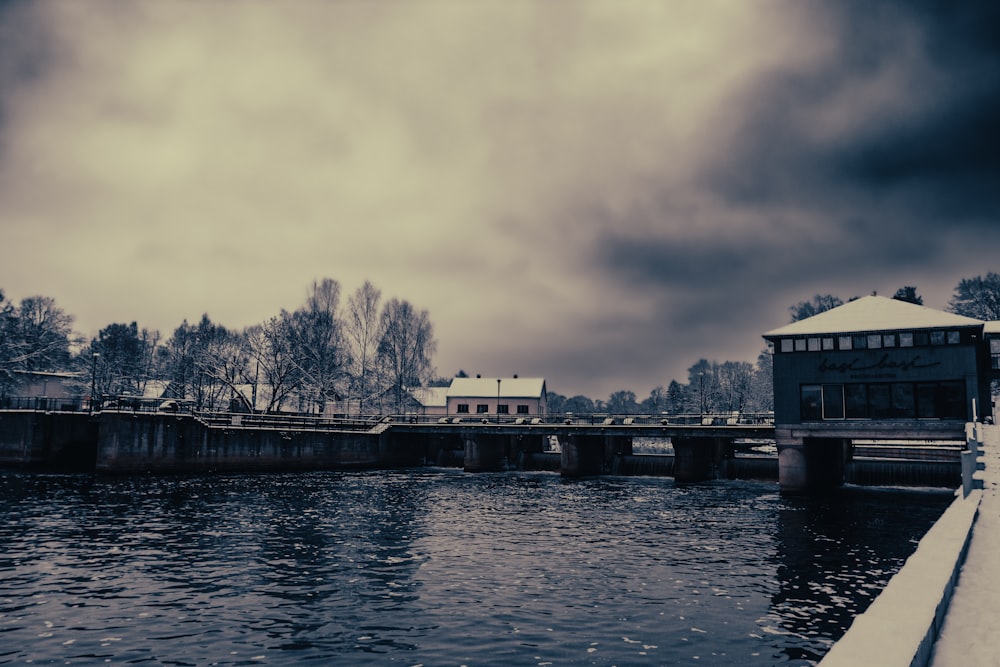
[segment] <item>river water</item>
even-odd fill
[[[390,472],[116,477],[0,473],[0,664],[349,665],[813,665],[883,587],[952,498],[950,492],[847,488],[825,499],[781,497],[775,483],[725,481],[678,486],[669,478],[612,477],[572,481],[550,473],[469,474],[445,468]]]

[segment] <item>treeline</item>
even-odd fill
[[[547,396],[549,412],[629,414],[679,414],[764,412],[773,410],[773,376],[770,351],[765,350],[758,357],[756,364],[743,361],[716,362],[702,359],[688,369],[687,383],[671,380],[666,388],[657,385],[643,401],[638,401],[635,393],[627,390],[617,391],[604,400],[596,400],[580,395],[569,397],[550,392]],[[1000,274],[990,272],[985,277],[961,278],[946,309],[953,313],[985,321],[1000,320]],[[808,300],[799,302],[789,308],[792,323],[845,304],[845,299],[829,294],[818,294]],[[920,305],[924,303],[915,286],[903,286],[891,298]],[[846,301],[853,301],[859,297],[851,297]]]
[[[665,389],[662,385],[654,388],[644,400],[638,401],[635,393],[628,390],[615,391],[607,400],[594,400],[582,395],[567,397],[551,392],[547,393],[547,406],[550,413],[571,412],[577,414],[607,413],[612,414],[682,414],[767,412],[773,409],[771,355],[765,350],[759,356],[756,364],[744,361],[730,361],[720,362],[701,359],[689,368],[687,382],[671,381]]]
[[[152,382],[162,382],[166,397],[190,400],[196,408],[287,410],[323,413],[331,402],[345,402],[350,411],[398,411],[408,406],[410,388],[447,384],[447,379],[433,378],[432,358],[437,349],[428,312],[396,298],[383,302],[381,292],[367,281],[342,304],[340,283],[328,278],[311,284],[304,303],[294,311],[283,311],[262,323],[234,331],[212,321],[206,313],[196,325],[184,321],[165,341],[159,332],[139,328],[136,322],[110,324],[88,341],[72,333],[73,319],[49,297],[33,296],[12,304],[0,290],[0,396],[15,395],[24,371],[73,372],[82,396],[144,395]],[[773,409],[771,357],[765,349],[755,362],[699,360],[689,368],[686,383],[675,380],[656,388],[641,402],[631,390],[616,391],[605,400],[548,393],[549,412],[644,414],[759,412]],[[1000,273],[960,280],[946,310],[985,321],[1000,320]],[[820,294],[789,308],[793,322],[845,303],[838,296]],[[923,301],[913,286],[899,288],[893,297],[921,305]]]
[[[29,297],[16,306],[0,295],[0,395],[14,393],[21,371],[76,371],[81,393],[103,396],[122,395],[143,396],[151,382],[163,383],[166,397],[190,400],[197,409],[265,409],[323,413],[330,403],[346,401],[356,410],[398,407],[404,403],[407,388],[424,385],[433,378],[432,357],[437,347],[427,310],[419,310],[407,301],[393,298],[383,303],[380,291],[367,281],[341,305],[341,287],[337,281],[327,278],[312,284],[303,305],[291,312],[284,310],[262,323],[235,330],[213,322],[206,313],[196,325],[185,321],[164,341],[159,332],[137,327],[137,322],[109,324],[88,342],[72,335],[73,320],[49,297]]]

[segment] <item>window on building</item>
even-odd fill
[[[783,353],[789,353],[793,351],[793,339],[785,338],[780,340],[780,351]]]
[[[834,338],[822,338],[822,350],[827,351],[834,350]]]
[[[882,336],[879,334],[872,334],[867,336],[867,347],[870,349],[880,349],[882,346]]]
[[[800,390],[800,412],[802,421],[817,421],[822,419],[822,387],[819,385],[803,385]]]
[[[944,382],[853,383],[843,384],[802,385],[800,390],[801,412],[801,421],[837,420],[842,419],[908,420],[916,418],[929,419],[965,419],[965,385],[963,381],[946,381]]]
[[[893,383],[892,388],[891,399],[892,405],[891,412],[892,418],[899,419],[913,419],[915,415],[914,388],[913,384],[909,383]]]
[[[488,404],[477,404],[477,413],[479,414],[488,413]]]
[[[794,348],[796,352],[806,351],[806,339],[794,339]]]
[[[930,343],[933,345],[945,345],[945,331],[931,331],[930,334]]]
[[[525,404],[518,404],[516,410],[517,408],[517,414],[529,414],[529,405]]]
[[[469,413],[469,404],[461,403],[457,405],[457,412],[460,413]]]
[[[899,347],[913,347],[914,343],[914,338],[912,332],[900,332],[899,335]]]
[[[820,351],[820,338],[808,338],[807,341],[807,347],[808,351]]]
[[[507,404],[498,404],[497,407],[497,414],[509,414],[509,405]]]
[[[839,350],[852,350],[852,336],[840,336],[838,340],[839,342]]]
[[[896,346],[896,339],[895,334],[882,334],[882,346],[886,348],[891,348]]]
[[[889,384],[870,384],[868,387],[869,409],[869,414],[871,419],[880,420],[890,419],[892,410],[891,401],[891,393]]]
[[[867,349],[867,345],[868,339],[867,335],[861,334],[857,334],[852,337],[852,344],[854,349]]]
[[[920,346],[920,347],[929,345],[929,334],[926,332],[913,332],[913,342],[914,346]]]
[[[823,419],[830,420],[844,419],[844,402],[843,385],[839,384],[822,384],[823,408]]]
[[[958,344],[960,343],[960,331],[947,331],[947,342],[949,345]]]
[[[868,402],[867,385],[860,383],[852,383],[844,386],[845,406],[845,415],[847,419],[863,419],[868,417],[867,406]]]

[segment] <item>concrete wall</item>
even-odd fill
[[[87,414],[66,412],[4,411],[0,415],[0,465],[7,467],[21,467],[33,469],[70,470],[92,470],[97,436],[97,425]]]
[[[254,428],[209,426],[188,415],[102,413],[99,418],[100,423],[95,469],[105,472],[189,472],[270,470],[306,470],[384,467],[418,465],[424,462],[424,444],[382,433],[311,431]]]

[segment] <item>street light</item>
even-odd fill
[[[704,416],[705,410],[704,387],[704,372],[699,372],[700,396],[700,422],[703,426],[705,417]]]
[[[498,425],[500,422],[500,408],[501,382],[501,378],[497,378],[497,395],[496,414],[496,418]]]
[[[92,356],[92,378],[90,396],[90,403],[89,405],[91,415],[94,410],[94,398],[96,390],[96,364],[100,354],[95,351]]]

